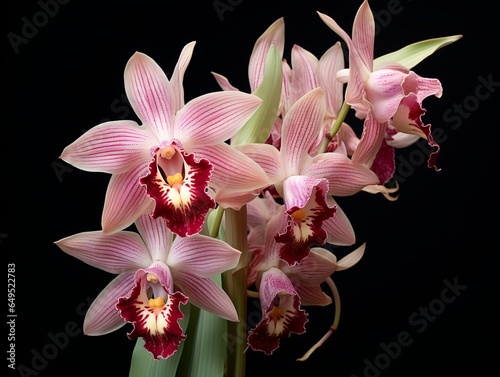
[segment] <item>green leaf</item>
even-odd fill
[[[231,138],[231,145],[251,143],[261,143],[265,142],[278,115],[282,86],[282,64],[281,57],[275,44],[272,44],[267,54],[262,82],[253,94],[262,99],[263,101],[259,107],[252,116],[238,132]]]
[[[132,354],[131,365],[129,372],[129,377],[141,377],[145,376],[152,377],[158,377],[175,376],[182,353],[183,350],[184,342],[181,342],[177,351],[170,357],[166,359],[154,359],[153,355],[144,348],[145,341],[141,338],[137,338],[135,347]],[[181,306],[184,317],[180,322],[181,327],[185,328],[189,320],[189,305]]]
[[[408,69],[412,68],[439,49],[456,41],[462,38],[462,35],[454,35],[452,36],[430,39],[414,43],[394,52],[381,56],[374,60],[374,71],[382,65],[388,63],[399,63]]]

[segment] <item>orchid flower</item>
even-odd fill
[[[241,190],[253,190],[265,184],[265,175],[262,169],[250,159],[225,143],[248,119],[261,103],[260,99],[253,95],[240,92],[215,92],[199,96],[185,104],[182,83],[183,76],[191,57],[194,46],[193,41],[183,49],[170,81],[152,58],[140,52],[135,52],[126,65],[124,77],[127,96],[142,125],[138,125],[133,121],[114,121],[104,123],[92,128],[63,150],[61,159],[83,170],[110,173],[111,177],[106,194],[102,218],[102,228],[105,233],[112,233],[130,226],[141,214],[150,213],[156,218],[161,217],[165,219],[170,230],[181,236],[190,236],[199,232],[203,225],[207,212],[216,206],[214,199],[208,194],[208,186],[229,187]]]
[[[179,306],[188,302],[196,306],[230,321],[238,321],[237,313],[231,301],[222,288],[210,278],[235,267],[241,253],[220,240],[199,234],[189,237],[174,237],[162,219],[154,219],[149,215],[141,215],[135,223],[139,233],[123,230],[110,235],[98,231],[84,232],[67,237],[54,243],[66,253],[92,266],[117,275],[98,296],[87,311],[84,322],[84,333],[88,335],[101,335],[114,331],[129,322],[133,324],[133,329],[128,335],[131,340],[141,336],[145,342],[144,347],[153,354],[155,358],[168,358],[176,351],[181,341],[186,337],[178,322],[183,316]]]
[[[275,235],[282,244],[280,257],[291,265],[298,263],[307,256],[311,245],[320,245],[327,241],[341,245],[351,245],[355,242],[354,232],[346,216],[339,212],[339,216],[335,216],[338,207],[332,197],[353,195],[361,190],[364,186],[378,183],[378,178],[369,168],[353,163],[344,153],[323,153],[313,157],[307,153],[322,131],[326,108],[324,95],[322,88],[316,88],[305,94],[291,106],[283,120],[283,124],[280,149],[268,144],[247,144],[236,147],[257,162],[266,172],[269,178],[269,185],[274,187],[278,195],[283,199],[285,206],[281,209],[283,217],[283,228]]]
[[[355,109],[357,118],[363,119],[367,117],[368,113],[372,113],[379,126],[385,129],[390,125],[400,132],[417,135],[426,139],[435,150],[429,157],[428,166],[436,168],[436,161],[440,146],[433,140],[429,124],[424,126],[421,117],[425,112],[421,105],[424,99],[429,96],[442,97],[442,87],[439,80],[419,76],[408,67],[395,61],[384,60],[383,64],[375,64],[374,56],[375,21],[367,0],[364,0],[355,17],[352,32],[352,39],[331,17],[318,12],[321,19],[346,42],[349,49],[349,69],[338,72],[337,78],[342,81],[347,81],[346,97],[346,103]],[[385,138],[385,132],[379,132],[381,138]],[[451,43],[451,39],[445,43]]]
[[[264,230],[260,238],[253,238],[249,233],[249,246],[252,251],[248,285],[255,284],[258,290],[262,311],[262,319],[249,333],[247,341],[251,348],[269,355],[279,347],[280,339],[296,334],[301,334],[306,331],[305,326],[308,321],[308,315],[300,306],[326,306],[332,303],[331,297],[325,294],[322,289],[321,284],[329,279],[334,272],[349,268],[360,260],[364,252],[364,245],[353,251],[337,262],[335,255],[323,248],[315,247],[311,249],[309,256],[296,265],[290,266],[282,261],[280,257],[280,247],[274,236],[281,226],[282,216],[276,209],[279,205],[270,203],[270,196],[256,199],[248,205],[255,208],[251,212],[258,213],[267,213],[267,217],[256,218],[250,223],[253,229]]]

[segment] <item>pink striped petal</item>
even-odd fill
[[[344,69],[344,57],[340,42],[337,42],[324,53],[319,60],[318,65],[318,78],[320,86],[324,89],[325,95],[327,110],[336,117],[343,103],[343,90],[344,84],[338,80],[336,76],[338,71]]]
[[[211,72],[215,79],[217,83],[218,83],[222,90],[233,91],[239,91],[239,89],[233,86],[226,77],[220,74],[213,72]]]
[[[257,163],[265,172],[269,179],[269,183],[272,184],[283,181],[286,177],[286,173],[284,169],[280,151],[274,146],[267,144],[241,144],[234,147]]]
[[[64,252],[94,267],[96,267],[104,271],[116,274],[137,269],[151,263],[151,259],[147,249],[140,236],[136,233],[127,231],[123,231],[108,235],[97,231],[79,233],[54,242]]]
[[[179,139],[187,151],[193,148],[221,143],[231,138],[245,123],[260,105],[262,100],[256,96],[238,91],[220,91],[203,95],[196,98],[187,103],[177,114],[176,118],[175,137]]]
[[[165,219],[155,219],[149,214],[143,214],[135,222],[137,229],[150,253],[152,260],[166,260],[169,249],[170,250],[173,239],[173,234],[168,229],[164,220]]]
[[[355,163],[350,159],[344,155],[339,153],[325,153],[315,157],[313,160],[314,163],[309,165],[305,168],[303,173],[309,176],[328,179],[329,185],[329,195],[338,196],[348,196],[353,195],[361,190],[364,186],[372,184],[378,184],[379,180],[375,173],[366,167]]]
[[[269,179],[266,173],[259,164],[243,153],[237,148],[231,146],[225,143],[219,143],[221,144],[204,147],[196,148],[193,151],[198,158],[203,158],[209,161],[214,167],[209,185],[217,189],[223,189],[231,191],[235,191],[261,189],[269,184]]]
[[[125,83],[125,89],[127,96],[134,111],[141,121],[151,130],[158,140],[171,139],[173,132],[173,125],[172,121],[175,114],[177,98],[165,74],[155,61],[148,56],[137,51],[129,60],[126,66],[124,75]]]
[[[253,93],[261,83],[264,72],[266,58],[269,50],[272,44],[276,45],[278,53],[283,57],[285,36],[284,33],[284,18],[282,17],[271,24],[261,36],[257,40],[254,45],[250,58],[248,68],[248,75],[250,86],[250,92]]]
[[[327,233],[327,242],[334,245],[341,246],[349,246],[354,244],[356,240],[355,232],[353,227],[349,219],[345,213],[335,200],[331,196],[328,201],[329,205],[336,207],[336,211],[334,216],[324,221],[323,227]]]
[[[302,306],[326,306],[332,304],[332,298],[326,294],[323,290],[321,286],[317,286],[307,287],[299,284],[296,288],[299,295],[301,299]]]
[[[363,244],[342,258],[337,262],[338,266],[338,271],[341,271],[350,268],[359,262],[363,256],[366,248],[366,243],[363,243]]]
[[[140,177],[146,173],[147,169],[147,165],[137,167],[137,168],[126,173],[118,175],[113,175],[110,180],[107,188],[101,222],[102,224],[103,232],[109,234],[126,228],[131,225],[141,215],[145,213],[151,213],[153,202],[146,194],[146,190],[139,182]]]
[[[102,290],[86,312],[83,327],[83,331],[85,335],[95,336],[100,335],[104,335],[114,331],[124,326],[127,322],[120,316],[120,312],[115,308],[119,298],[127,296],[131,293],[135,283],[134,273],[125,273],[117,276]]]
[[[60,157],[64,161],[82,170],[94,172],[101,172],[113,174],[120,174],[125,172],[131,168],[131,166],[136,166],[149,159],[149,148],[154,142],[152,137],[147,130],[139,126],[133,121],[114,121],[101,124],[92,128],[64,149]]]
[[[352,156],[352,161],[358,164],[363,165],[369,168],[371,167],[384,139],[388,125],[388,122],[379,123],[371,114],[365,118],[361,138]]]
[[[338,268],[336,258],[331,252],[325,249],[316,247],[310,249],[309,257],[305,259],[297,266],[291,269],[293,272],[288,276],[292,276],[300,282],[300,284],[294,284],[297,286],[308,286],[306,287],[318,286],[326,280],[329,276],[335,272]]]
[[[179,270],[185,271],[203,278],[207,278],[233,268],[237,265],[241,252],[233,248],[223,241],[203,235],[198,234],[191,237],[177,237],[174,241],[167,258],[167,263],[172,270],[174,274]]]
[[[317,138],[322,129],[326,108],[324,94],[322,88],[317,88],[303,95],[288,111],[283,119],[281,152],[283,164],[288,176],[300,174],[301,165],[309,149]]]
[[[175,272],[175,281],[184,294],[188,296],[191,303],[198,307],[222,318],[235,322],[239,321],[237,312],[231,300],[225,291],[216,283],[212,279],[202,278],[187,272],[179,270]]]
[[[375,32],[375,22],[368,0],[364,0],[358,10],[354,19],[352,31],[352,41],[356,49],[356,53],[360,60],[362,65],[367,67],[371,72],[373,69],[374,52]]]
[[[172,85],[172,88],[174,95],[172,98],[175,104],[173,106],[174,111],[173,112],[174,114],[181,109],[184,105],[184,91],[183,84],[184,74],[188,66],[191,59],[196,42],[194,41],[185,45],[182,50],[171,77],[170,81]]]
[[[371,74],[369,79],[365,82],[366,100],[371,104],[371,108],[374,118],[380,123],[388,122],[394,115],[404,95],[404,91],[402,86],[403,82],[409,73],[393,69],[382,69],[376,71]]]
[[[318,78],[318,60],[312,53],[301,47],[295,44],[292,48],[291,55],[291,61],[293,73],[292,88],[292,98],[298,99],[308,92],[320,86]]]

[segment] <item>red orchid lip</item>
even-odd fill
[[[179,324],[179,320],[183,318],[183,314],[180,310],[180,303],[187,304],[188,298],[180,292],[176,292],[172,294],[168,293],[162,285],[158,282],[151,283],[147,273],[142,271],[136,275],[136,283],[129,297],[121,297],[116,305],[123,319],[128,322],[133,324],[133,330],[127,335],[130,340],[142,337],[145,342],[144,347],[153,354],[155,359],[163,358],[167,358],[176,352],[180,343],[186,336]],[[156,285],[156,290],[163,291],[163,294],[153,298],[148,298],[147,290],[152,285]]]
[[[147,195],[155,200],[155,206],[152,214],[153,218],[163,217],[166,221],[168,229],[182,237],[198,234],[203,226],[206,214],[210,209],[215,208],[215,202],[208,194],[208,185],[213,167],[207,159],[196,160],[194,154],[187,154],[173,143],[168,147],[173,147],[168,152],[168,156],[162,156],[162,150],[158,147],[154,152],[154,157],[149,166],[149,174],[140,179],[140,183],[146,186]]]
[[[317,185],[311,196],[309,203],[303,209],[295,206],[287,210],[286,214],[288,218],[286,228],[283,233],[278,233],[275,237],[276,242],[283,243],[280,249],[279,254],[281,259],[291,266],[298,264],[309,255],[310,248],[314,245],[323,245],[327,239],[327,234],[323,227],[323,222],[333,216],[336,210],[334,207],[329,207],[325,199],[325,192]]]

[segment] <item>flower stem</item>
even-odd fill
[[[340,298],[338,290],[333,280],[329,277],[326,281],[332,292],[334,300],[335,308],[335,312],[333,324],[331,325],[329,329],[319,341],[304,354],[301,358],[297,359],[297,361],[303,361],[307,360],[312,353],[318,348],[322,346],[327,339],[337,330],[340,318]]]
[[[327,136],[324,138],[318,154],[323,153],[327,150],[328,145],[331,139],[336,135],[344,121],[350,109],[350,105],[344,102],[341,108],[337,117],[333,123]]]
[[[238,211],[231,209],[225,209],[225,228],[226,242],[231,246],[241,251],[240,261],[237,267],[233,270],[223,273],[222,278],[222,286],[231,299],[238,313],[239,322],[234,322],[228,321],[226,375],[232,377],[245,377],[245,372],[246,362],[245,351],[247,346],[246,341],[246,322],[247,300],[247,263],[248,259],[247,238],[247,211],[245,205]]]

